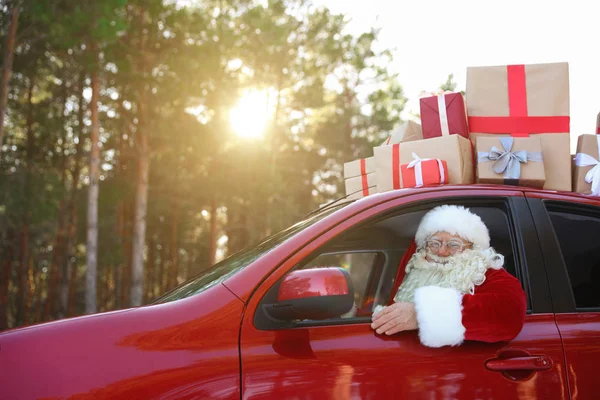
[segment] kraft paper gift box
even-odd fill
[[[569,108],[569,74],[568,63],[549,63],[543,64],[467,67],[466,97],[468,120],[471,140],[476,144],[478,139],[489,134],[517,137],[528,137],[532,135],[540,138],[543,156],[548,161],[544,163],[546,179],[544,189],[571,191],[570,127]]]
[[[370,157],[366,158],[360,159],[344,163],[344,178],[346,179],[375,172],[375,161],[374,157]]]
[[[422,126],[416,122],[409,120],[401,124],[397,129],[393,131],[383,145],[387,145],[418,140],[423,140]]]
[[[454,134],[458,134],[469,139],[469,130],[467,122],[466,109],[463,97],[461,93],[447,93],[442,95],[420,98],[420,112],[423,134],[424,139]]]
[[[477,183],[501,184],[542,188],[546,181],[541,141],[539,137],[521,138],[487,136],[478,138],[476,146],[477,156]]]
[[[346,194],[348,197],[348,199],[356,199],[360,198],[365,197],[371,194],[377,193],[376,176],[375,172],[346,179],[345,180],[345,184]]]
[[[446,161],[447,171],[447,183],[452,184],[464,184],[473,183],[474,179],[473,170],[473,159],[470,141],[459,135],[452,135],[379,147],[374,147],[377,179],[377,188],[379,192],[383,192],[406,187],[402,177],[401,168],[402,164],[408,164],[413,161],[413,153],[423,159],[437,159]]]
[[[578,136],[577,149],[573,162],[573,191],[578,193],[595,195],[600,197],[600,135],[591,135],[587,134]]]

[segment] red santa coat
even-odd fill
[[[496,269],[489,268],[486,273],[486,278],[483,284],[475,287],[474,294],[463,294],[455,289],[432,286],[419,287],[415,292],[415,307],[419,329],[419,336],[422,344],[429,347],[456,346],[467,340],[486,342],[510,341],[518,335],[523,326],[527,307],[526,296],[519,281],[502,268]]]

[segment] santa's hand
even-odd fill
[[[415,308],[413,303],[405,302],[398,302],[386,307],[372,317],[372,321],[371,328],[375,330],[379,334],[385,333],[386,335],[390,335],[407,330],[414,330],[418,327],[417,322]]]

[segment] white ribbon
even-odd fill
[[[445,183],[445,172],[442,161],[443,160],[430,158],[422,159],[414,152],[412,154],[413,160],[408,164],[407,168],[415,168],[415,175],[416,187],[420,187],[423,186],[423,180],[422,167],[421,165],[423,161],[436,160],[438,164],[440,176],[440,184]]]
[[[443,94],[438,96],[437,96],[439,116],[440,124],[441,128],[442,136],[447,136],[450,134],[449,131],[449,127],[446,108],[445,95]]]
[[[588,154],[582,153],[577,153],[574,159],[575,164],[577,167],[581,167],[594,166],[586,174],[585,178],[585,182],[591,183],[591,187],[592,195],[596,196],[600,196],[600,162],[596,159]],[[599,155],[598,156],[600,159],[600,136],[597,136],[598,150]]]

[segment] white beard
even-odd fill
[[[476,286],[481,285],[485,280],[485,275],[488,268],[499,268],[503,262],[503,257],[490,248],[486,250],[466,250],[456,255],[447,257],[440,257],[429,254],[423,249],[415,253],[411,258],[406,267],[406,275],[394,298],[394,302],[414,302],[414,293],[417,288],[432,285],[447,288],[452,288],[464,294],[473,294]],[[426,260],[427,256],[431,261]]]

